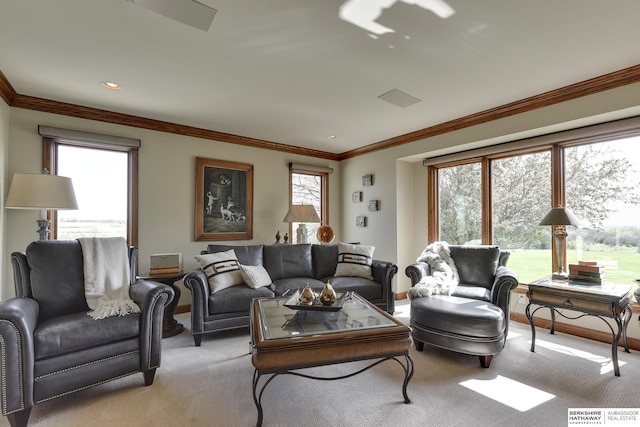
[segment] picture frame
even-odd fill
[[[365,216],[356,216],[356,226],[359,227],[366,227],[367,225],[367,217]]]
[[[373,185],[373,175],[371,174],[366,175],[362,176],[362,184],[364,187],[368,187]]]
[[[368,211],[378,211],[379,209],[379,200],[369,200],[367,205],[368,207]]]
[[[253,164],[196,157],[195,210],[195,241],[223,240],[249,240],[253,238]]]
[[[357,203],[362,202],[362,192],[360,191],[356,191],[352,193],[352,201],[353,203]]]

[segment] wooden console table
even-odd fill
[[[602,319],[612,331],[612,359],[615,375],[620,377],[620,372],[617,354],[617,348],[621,338],[624,346],[625,352],[629,352],[626,330],[632,315],[632,310],[630,306],[631,294],[631,285],[610,282],[606,282],[601,285],[584,285],[565,280],[553,280],[548,277],[528,284],[529,289],[527,293],[530,302],[526,307],[526,315],[531,326],[532,336],[531,351],[535,352],[535,326],[533,317],[536,311],[542,308],[549,308],[551,313],[551,324],[550,333],[554,335],[556,314],[568,319],[576,319],[586,316],[592,316]],[[574,317],[570,317],[563,313],[563,309],[575,311],[582,313]],[[616,331],[606,319],[613,319],[618,327]],[[539,305],[536,309],[531,311],[531,304]]]

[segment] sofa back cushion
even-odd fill
[[[311,244],[286,244],[282,245],[268,245],[264,246],[264,253],[263,264],[273,281],[285,278],[300,277],[306,277],[310,278],[314,277],[313,272],[311,248]]]
[[[202,252],[202,254],[211,253],[224,252],[233,249],[239,263],[243,265],[263,265],[263,251],[264,245],[240,245],[236,246],[232,245],[225,245],[211,244],[207,246],[207,250]]]
[[[459,274],[460,284],[472,286],[481,286],[491,290],[499,262],[500,256],[500,249],[496,246],[487,246],[483,245],[471,246],[464,246],[450,245],[450,252]]]
[[[314,275],[313,277],[320,280],[325,278],[332,277],[335,275],[338,258],[338,244],[332,244],[324,245],[314,244],[312,247],[312,259]]]
[[[51,240],[32,242],[27,248],[25,254],[30,271],[29,275],[32,297],[39,302],[39,317],[40,321],[64,315],[89,311],[84,292],[84,283],[83,260],[81,246],[77,240]]]

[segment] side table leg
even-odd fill
[[[526,307],[525,312],[531,327],[532,334],[531,347],[530,351],[535,353],[535,326],[532,314],[530,309],[531,307],[531,303],[528,303]]]
[[[405,378],[403,384],[403,391],[404,403],[408,404],[412,402],[411,401],[408,396],[407,392],[407,388],[408,384],[412,377],[414,373],[414,365],[412,360],[408,352],[405,356],[406,361],[405,374]]]
[[[174,318],[181,294],[181,291],[179,287],[175,285],[173,279],[162,282],[170,286],[174,290],[175,296],[171,303],[165,307],[163,321],[163,338],[170,337],[179,334],[184,330],[184,326],[181,324]]]
[[[620,372],[618,360],[617,350],[621,335],[622,335],[623,325],[622,319],[618,315],[615,319],[618,328],[617,333],[611,334],[613,335],[612,340],[612,359],[614,367],[614,372],[615,376],[620,376]]]
[[[555,334],[555,328],[556,312],[554,308],[552,307],[550,307],[551,320],[550,333],[551,334]]]
[[[633,312],[630,305],[629,305],[624,309],[622,336],[625,352],[630,353],[628,344],[627,335],[627,330],[628,324],[629,324],[633,314]]]

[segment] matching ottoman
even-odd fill
[[[494,355],[504,348],[507,327],[504,312],[500,307],[486,301],[453,296],[437,295],[411,299],[410,318],[411,333],[417,350],[422,351],[425,343],[457,352],[479,356],[482,368],[488,368]]]

